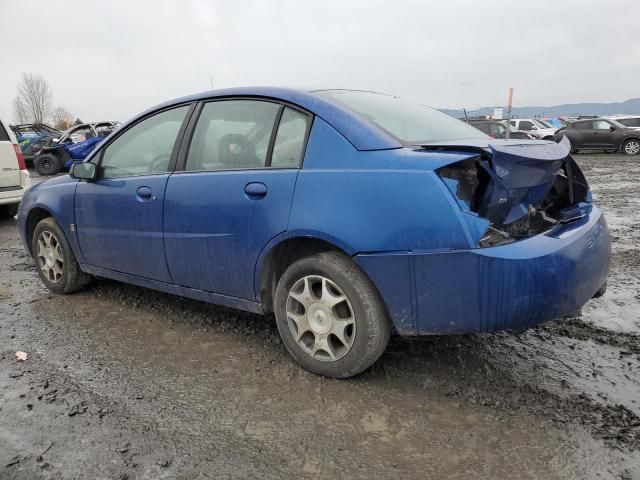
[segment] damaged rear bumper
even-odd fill
[[[399,252],[356,255],[355,259],[377,286],[385,302],[396,329],[402,334],[456,334],[498,331],[508,329],[522,330],[576,311],[595,295],[606,280],[609,266],[611,248],[607,225],[601,212],[595,205],[589,215],[571,223],[560,225],[545,233],[504,246],[441,252]]]

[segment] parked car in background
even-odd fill
[[[576,152],[581,149],[598,149],[615,151],[619,151],[628,155],[637,155],[640,151],[640,131],[636,129],[630,128],[615,120],[604,118],[598,118],[594,119],[587,119],[571,122],[564,128],[557,131],[554,137],[556,141],[560,141],[564,136],[570,141],[572,152]]]
[[[15,216],[18,210],[18,206],[22,198],[24,193],[31,185],[30,176],[25,164],[24,159],[16,138],[13,132],[8,125],[0,120],[0,218],[6,218]]]
[[[557,129],[549,127],[537,119],[533,118],[531,119],[514,119],[510,120],[511,125],[518,130],[529,134],[539,139],[552,140]]]
[[[52,138],[59,137],[61,132],[44,124],[38,123],[31,123],[29,124],[24,124],[10,125],[10,129],[12,130],[17,140],[23,155],[25,161],[27,165],[32,164],[33,159],[41,149]]]
[[[12,130],[18,142],[27,138],[34,138],[39,137],[45,134],[55,135],[59,135],[61,132],[58,130],[41,123],[29,123],[27,124],[18,124],[10,125],[10,129]]]
[[[612,119],[620,123],[629,128],[638,129],[640,129],[640,116],[629,116],[625,117],[612,117]]]
[[[64,169],[68,169],[74,163],[84,160],[91,151],[118,126],[117,122],[98,122],[76,125],[56,137],[49,137],[34,157],[33,161],[36,171],[42,175],[54,175]]]
[[[469,120],[468,123],[493,138],[502,139],[506,139],[507,125],[507,121],[489,120]],[[535,137],[527,133],[518,131],[514,127],[510,127],[509,137],[515,139],[535,139]]]
[[[54,293],[70,293],[80,288],[95,275],[258,313],[273,313],[285,347],[301,365],[313,372],[330,377],[349,377],[369,368],[385,350],[392,326],[403,335],[456,334],[527,328],[575,311],[591,298],[602,293],[608,271],[610,242],[603,214],[592,202],[587,182],[569,153],[569,142],[497,140],[440,111],[381,93],[343,90],[308,91],[273,88],[240,88],[209,92],[177,99],[147,110],[120,128],[66,175],[44,181],[27,192],[18,215],[19,232],[42,281]]]

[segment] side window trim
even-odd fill
[[[265,166],[258,169],[271,169],[276,170],[281,168],[275,167],[270,167],[273,148],[282,114],[285,107],[293,110],[307,117],[307,128],[305,133],[304,144],[301,157],[300,165],[296,168],[301,169],[303,166],[307,147],[313,123],[315,117],[312,113],[297,106],[281,100],[267,97],[236,96],[230,97],[210,98],[199,100],[190,113],[190,118],[187,124],[177,156],[174,173],[197,173],[194,171],[186,171],[186,164],[189,151],[197,123],[204,107],[207,103],[219,101],[232,100],[249,100],[270,102],[276,104],[280,107],[275,119],[269,142]],[[252,170],[244,168],[240,169],[234,169],[216,170],[210,172],[223,172],[245,170]]]
[[[98,173],[98,178],[102,178],[101,171],[101,166],[105,150],[115,141],[132,128],[144,121],[158,114],[177,108],[183,107],[189,105],[187,112],[176,137],[172,150],[169,163],[167,168],[167,172],[154,174],[157,175],[171,173],[176,170],[178,155],[182,144],[184,140],[184,136],[188,126],[192,119],[197,106],[198,102],[186,102],[188,103],[177,104],[151,112],[143,117],[138,119],[135,123],[128,125],[126,129],[119,130],[116,136],[110,139],[108,143],[100,145],[100,150],[96,156],[89,161],[96,164],[96,169]]]
[[[273,125],[268,147],[266,159],[264,168],[271,168],[272,157],[275,141],[285,107],[281,103]]]
[[[296,106],[284,105],[302,114],[304,114],[307,118],[307,123],[303,146],[300,159],[298,168],[302,170],[306,156],[306,152],[312,128],[315,117],[312,113],[300,109],[295,107]]]

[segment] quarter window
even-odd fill
[[[100,165],[103,178],[113,178],[163,173],[167,173],[173,149],[179,130],[190,106],[186,105],[158,113],[136,124],[117,137],[104,151]]]
[[[186,171],[209,171],[233,169],[262,168],[266,166],[266,162],[269,144],[275,121],[280,105],[271,102],[251,100],[223,100],[210,102],[204,105],[195,129],[187,158]]]
[[[275,140],[271,160],[271,167],[282,168],[294,168],[300,165],[304,152],[305,140],[308,123],[308,117],[305,115],[290,108],[285,107],[278,127],[278,131]]]

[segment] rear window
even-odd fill
[[[342,104],[351,110],[367,119],[403,143],[413,145],[426,144],[432,142],[474,138],[488,138],[477,129],[447,114],[421,104],[408,101],[389,95],[371,92],[339,90],[326,90],[313,92],[321,96],[328,97]]]
[[[10,138],[7,132],[4,127],[3,123],[1,121],[0,123],[0,141],[10,141]]]

